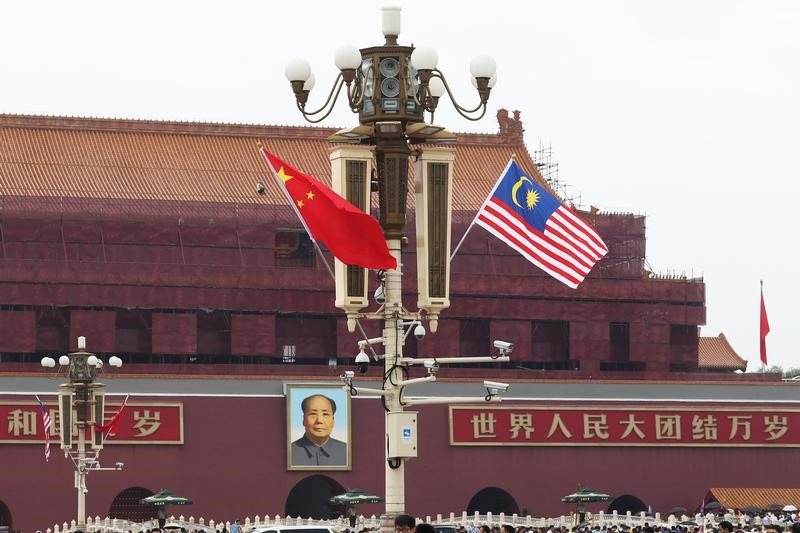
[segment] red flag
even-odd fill
[[[770,330],[767,314],[764,301],[763,290],[763,284],[762,282],[761,293],[760,320],[760,355],[761,361],[765,366],[767,364],[766,337]]]
[[[396,269],[396,260],[389,252],[383,233],[377,220],[344,199],[327,186],[286,163],[262,147],[261,152],[271,167],[275,176],[279,180],[291,198],[296,210],[313,239],[324,242],[333,255],[345,264],[359,266],[372,269]]]
[[[126,395],[125,399],[119,409],[114,415],[110,421],[106,424],[95,424],[95,431],[100,431],[105,433],[104,439],[109,436],[113,436],[115,431],[119,424],[121,419],[121,415],[125,407],[128,400],[129,395]]]

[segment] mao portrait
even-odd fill
[[[289,470],[351,470],[350,431],[350,397],[340,386],[295,384],[286,384],[287,408],[287,465]]]

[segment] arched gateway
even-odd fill
[[[111,504],[108,515],[109,517],[137,522],[141,522],[150,519],[156,515],[156,511],[153,506],[146,505],[139,503],[141,499],[155,494],[148,489],[140,487],[130,487],[118,493]]]
[[[0,499],[0,527],[6,527],[9,532],[12,528],[13,524],[10,510],[4,502]]]
[[[647,507],[642,500],[632,495],[625,494],[627,495],[622,495],[614,499],[610,504],[608,508],[608,512],[609,514],[616,510],[620,514],[626,514],[629,510],[632,514],[636,514],[647,511]]]
[[[467,513],[470,514],[477,512],[481,514],[490,513],[497,514],[504,513],[508,515],[519,513],[519,508],[517,503],[511,495],[505,490],[495,487],[488,487],[481,490],[474,495],[467,506]]]
[[[316,519],[328,519],[337,514],[328,502],[331,497],[345,492],[344,488],[334,479],[321,475],[313,475],[302,480],[295,485],[287,496],[285,511],[286,516],[299,517],[310,517]]]

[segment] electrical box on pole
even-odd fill
[[[417,412],[393,412],[387,413],[386,428],[387,426],[387,458],[413,458],[417,457]]]

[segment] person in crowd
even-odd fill
[[[396,533],[415,533],[415,527],[416,525],[414,517],[407,514],[399,514],[395,519],[394,524],[394,528]]]
[[[427,523],[418,523],[420,524],[416,524],[414,531],[416,533],[436,533],[436,531],[432,525]]]

